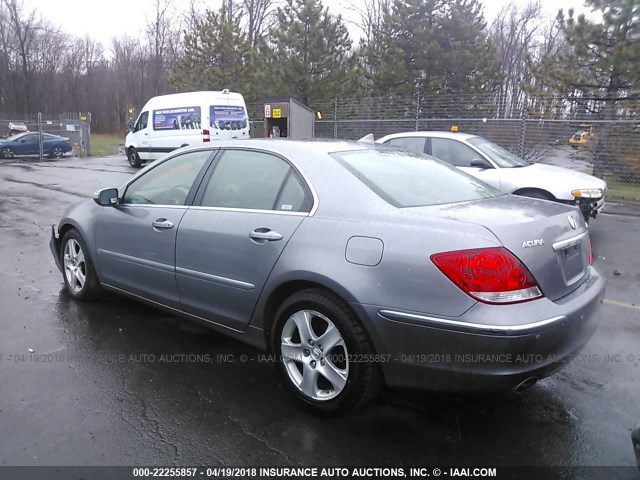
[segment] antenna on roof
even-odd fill
[[[363,137],[358,140],[358,143],[373,144],[375,144],[375,139],[373,134],[371,133]]]
[[[229,94],[229,89],[226,89],[226,88],[222,90],[222,94]]]

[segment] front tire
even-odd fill
[[[130,165],[135,168],[140,168],[142,163],[140,158],[135,148],[131,147],[128,149],[127,156]]]
[[[101,288],[90,256],[83,239],[77,230],[71,228],[63,237],[61,244],[60,258],[63,268],[63,276],[66,288],[70,295],[76,299],[81,300],[90,300],[98,296],[101,292]]]
[[[9,159],[13,159],[15,156],[15,151],[10,147],[4,147],[0,152],[0,156],[3,158]]]
[[[522,190],[516,193],[517,195],[532,198],[552,201],[556,201],[556,198],[551,194],[547,192],[540,190],[531,189],[529,190]]]
[[[375,360],[375,350],[359,319],[346,303],[334,294],[319,288],[311,288],[295,293],[285,300],[276,313],[275,326],[272,339],[274,350],[279,360],[278,367],[289,390],[312,412],[321,415],[332,415],[344,412],[364,404],[376,396],[382,384],[382,375],[378,364]]]

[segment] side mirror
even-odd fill
[[[489,164],[486,160],[477,158],[478,159],[473,159],[470,164],[471,167],[473,167],[485,169],[493,168],[491,164]]]
[[[106,188],[95,192],[93,198],[96,203],[101,206],[113,206],[117,205],[118,201],[118,188]]]

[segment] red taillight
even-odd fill
[[[587,236],[588,245],[589,251],[589,258],[588,256],[589,265],[593,265],[593,262],[594,256],[591,242],[589,236]]]
[[[513,254],[503,247],[486,248],[446,252],[432,255],[431,260],[450,280],[466,293],[475,299],[485,303],[500,304],[516,303],[541,298],[542,294],[534,278],[524,265]]]
[[[203,143],[210,142],[210,131],[205,129],[202,132],[203,138]]]

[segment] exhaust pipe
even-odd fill
[[[530,377],[519,384],[515,389],[516,392],[521,392],[533,386],[537,383],[538,379],[537,377]]]

